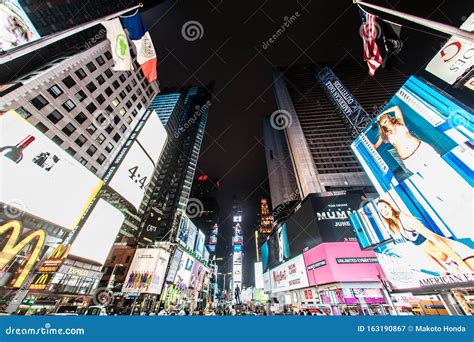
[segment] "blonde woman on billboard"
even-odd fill
[[[408,128],[405,123],[402,111],[397,105],[389,108],[379,115],[377,121],[379,136],[378,141],[373,145],[377,149],[384,143],[391,144],[402,161],[405,168],[415,175],[412,180],[427,199],[430,204],[448,225],[449,229],[456,229],[456,236],[464,238],[468,237],[472,239],[472,222],[466,213],[470,212],[472,207],[472,188],[441,156],[432,146],[413,135]]]
[[[426,256],[437,264],[443,269],[445,274],[470,272],[474,271],[474,253],[470,248],[459,242],[442,237],[436,234],[427,228],[415,217],[409,213],[399,210],[395,205],[384,199],[377,200],[377,209],[381,217],[391,236],[395,239],[401,238],[418,246],[422,249]]]

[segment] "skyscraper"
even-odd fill
[[[156,109],[169,135],[169,139],[156,170],[158,177],[151,190],[150,203],[143,219],[140,243],[146,245],[162,240],[174,240],[178,223],[178,211],[186,212],[205,128],[211,103],[213,83],[206,87],[186,87],[166,89],[152,101],[151,107]]]
[[[357,189],[372,192],[371,183],[350,149],[350,144],[353,140],[349,125],[339,113],[321,84],[317,80],[316,75],[325,65],[298,65],[289,67],[284,67],[274,71],[274,90],[279,109],[286,116],[289,123],[285,129],[285,135],[292,161],[301,198],[304,199],[308,194],[328,191],[347,190]],[[359,102],[369,115],[375,115],[378,108],[388,99],[392,96],[405,80],[405,76],[390,70],[380,70],[374,78],[367,76],[365,68],[351,60],[344,60],[337,63],[327,64]]]

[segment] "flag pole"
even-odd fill
[[[353,0],[354,3],[359,5],[368,7],[406,20],[452,36],[456,36],[467,40],[474,43],[474,33],[462,30],[458,28],[431,20],[423,18],[408,14],[398,11],[375,5],[358,0]]]
[[[39,39],[28,44],[23,45],[6,52],[2,55],[0,55],[0,64],[8,62],[44,47],[63,39],[82,31],[97,25],[104,21],[110,20],[130,11],[143,7],[143,3],[139,3],[138,5],[117,12],[88,22],[62,31],[45,36]]]

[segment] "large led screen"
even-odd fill
[[[10,111],[0,115],[0,202],[69,230],[74,229],[88,206],[102,186],[102,181],[82,165],[14,111]]]
[[[472,187],[474,183],[473,172],[473,116],[469,111],[415,77],[411,77],[389,102],[368,128],[353,143],[352,148],[381,196],[389,190],[394,190],[402,201],[410,200],[408,206],[416,208],[419,218],[427,222],[427,228],[444,238],[461,241],[472,248],[474,227],[471,213],[473,206]],[[371,236],[373,247],[384,241],[385,236]]]
[[[288,291],[300,288],[308,287],[309,283],[304,260],[303,255],[300,255],[271,270],[270,271],[270,277],[272,293],[284,291]]]
[[[8,0],[0,2],[0,19],[2,32],[0,35],[0,51],[7,51],[23,45],[40,38],[40,36],[32,23],[20,4],[17,0]]]
[[[103,199],[99,199],[89,216],[73,241],[70,254],[102,265],[105,263],[107,257],[125,218],[124,214]]]
[[[138,210],[144,195],[167,139],[167,134],[156,113],[152,111],[144,124],[139,124],[138,128],[141,128],[137,137],[130,146],[129,149],[110,180],[108,185],[117,192]]]
[[[388,280],[393,289],[406,289],[448,284],[459,284],[473,282],[474,260],[474,250],[470,248],[468,240],[445,237],[441,231],[436,229],[432,221],[426,219],[411,200],[406,197],[401,197],[397,188],[387,192],[374,201],[366,203],[364,207],[351,215],[351,220],[363,243],[365,236],[380,236],[383,242],[378,244],[374,250]]]

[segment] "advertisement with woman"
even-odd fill
[[[382,195],[388,191],[396,192],[403,200],[409,199],[420,218],[426,222],[427,229],[443,238],[459,241],[473,249],[473,225],[470,213],[473,206],[472,188],[474,183],[473,163],[474,157],[472,141],[474,137],[472,114],[454,101],[415,77],[411,77],[389,102],[366,130],[353,143],[352,148],[377,189],[378,193]],[[374,247],[384,239],[374,239]]]
[[[361,238],[361,245],[365,236],[377,234],[383,237],[384,242],[378,245],[375,249],[379,261],[392,287],[397,289],[414,288],[441,283],[445,281],[453,283],[469,282],[474,271],[474,251],[463,241],[445,237],[439,233],[429,228],[429,223],[423,217],[416,207],[408,198],[402,199],[394,188],[373,201],[367,203],[350,217],[354,229]],[[437,279],[435,282],[429,279]]]

